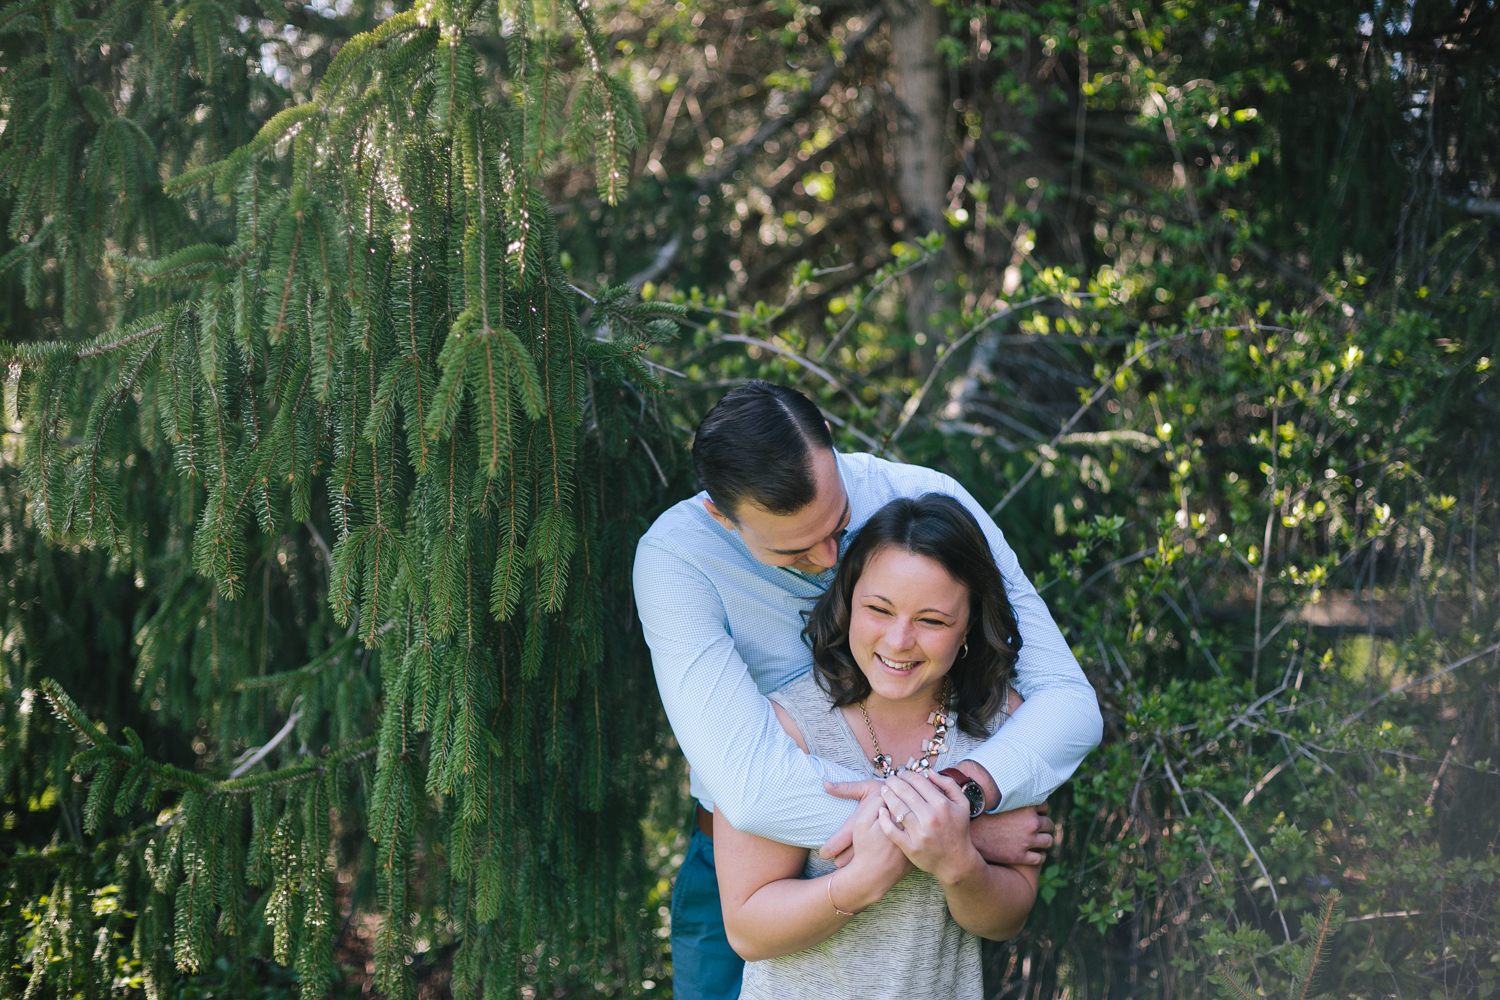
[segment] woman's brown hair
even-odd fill
[[[1017,623],[988,541],[972,514],[956,498],[931,492],[916,499],[899,498],[886,504],[862,527],[840,562],[833,582],[808,615],[803,635],[811,648],[817,681],[838,706],[857,704],[870,694],[870,684],[850,651],[848,640],[854,588],[872,557],[891,547],[934,560],[969,590],[970,606],[967,654],[956,659],[949,673],[958,699],[959,727],[976,738],[987,736],[987,726],[1005,707],[1008,684],[1022,643]]]

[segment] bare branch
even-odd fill
[[[682,231],[678,230],[666,244],[659,248],[649,265],[641,271],[627,279],[627,283],[638,291],[647,283],[656,281],[666,273],[673,263],[683,244]]]
[[[801,98],[783,114],[765,121],[748,140],[725,151],[713,170],[701,176],[694,187],[694,195],[708,193],[729,177],[752,155],[779,132],[796,121],[825,95],[843,67],[857,57],[869,37],[879,26],[886,16],[884,4],[877,4],[869,12],[861,29],[847,40],[843,48],[843,59],[830,58],[820,70],[809,89],[801,92]]]
[[[663,487],[668,489],[669,483],[655,455],[644,437],[638,437],[637,440],[641,445],[656,472]]]
[[[1047,447],[1052,449],[1111,387],[1118,376],[1130,368],[1142,358],[1159,347],[1170,342],[1178,341],[1201,331],[1187,331],[1160,339],[1139,350],[1124,362],[1111,378],[1105,380],[1068,420]],[[989,512],[992,517],[998,514],[1029,481],[1040,468],[1046,457],[1046,449],[1036,459],[1028,470]]]
[[[1283,928],[1284,940],[1290,943],[1291,937],[1284,915],[1279,908],[1279,898],[1273,881],[1262,859],[1241,825],[1219,799],[1206,789],[1198,789],[1199,793],[1207,798],[1217,806],[1238,832],[1259,867],[1271,893],[1278,917]]]
[[[1086,580],[1075,593],[1073,598],[1075,601],[1086,591],[1091,587],[1094,582],[1107,573],[1115,569],[1142,560],[1157,550],[1152,548],[1139,551],[1128,556],[1122,557],[1111,562],[1097,571]]]
[[[881,447],[880,442],[866,434],[831,412],[820,407],[820,411],[826,420],[852,434],[868,446],[873,452]]]
[[[820,354],[819,361],[827,360],[864,311],[863,307],[853,311],[839,330]],[[888,275],[872,288],[861,299],[862,303],[870,302],[890,283],[926,262],[925,256],[920,260]]]
[[[1378,912],[1345,918],[1345,923],[1362,922],[1387,918],[1397,918],[1423,915],[1423,910],[1400,910],[1389,912]]]
[[[954,343],[935,361],[932,369],[920,390],[910,398],[903,408],[901,418],[896,428],[885,438],[876,454],[882,454],[899,436],[918,411],[921,405],[947,361],[955,355],[970,340],[997,321],[1011,317],[1022,309],[1056,296],[1048,295],[1036,297],[1018,304],[1008,304],[976,326]]]
[[[292,712],[283,726],[267,743],[251,752],[249,757],[235,767],[228,776],[230,780],[241,777],[264,758],[291,733],[296,724],[302,717],[303,713],[300,707],[301,698],[300,694],[294,703]]]
[[[1479,216],[1486,215],[1500,217],[1500,200],[1473,198],[1469,198],[1464,200],[1452,199],[1450,203],[1456,208],[1468,214]]]
[[[1431,808],[1443,779],[1451,761],[1460,738],[1460,734],[1455,733],[1446,754],[1432,783],[1430,792],[1425,802],[1425,807]]]
[[[884,4],[877,4],[868,13],[862,28],[844,43],[842,58],[831,57],[819,71],[808,90],[802,91],[794,102],[782,114],[766,119],[748,140],[724,151],[715,168],[699,177],[692,190],[692,201],[713,190],[742,166],[744,162],[780,131],[799,120],[825,96],[843,68],[858,56],[868,38],[885,19]],[[691,228],[691,220],[685,219],[669,242],[657,251],[648,267],[626,280],[637,288],[666,274],[687,242],[683,235]]]
[[[1283,770],[1293,760],[1290,756],[1268,771],[1246,794],[1242,800],[1242,807],[1247,806],[1261,790]]]
[[[304,524],[314,542],[324,557],[327,566],[331,572],[333,565],[333,557],[328,544],[311,520],[307,520]]]
[[[1393,688],[1376,697],[1365,707],[1343,719],[1341,725],[1346,725],[1362,717],[1370,709],[1392,695],[1403,692],[1413,687],[1429,682],[1447,674],[1454,670],[1486,655],[1500,650],[1500,643],[1496,643],[1451,664],[1436,672]]]
[[[849,396],[856,406],[862,405],[857,397],[833,375],[823,368],[804,357],[789,349],[768,341],[737,334],[718,334],[716,339],[726,342],[741,343],[771,351],[796,362],[823,379],[835,388]]]

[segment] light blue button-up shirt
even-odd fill
[[[807,847],[821,846],[853,812],[854,803],[827,795],[821,781],[864,778],[801,752],[780,726],[765,695],[812,668],[809,650],[801,637],[803,616],[831,581],[832,571],[816,576],[758,562],[735,532],[724,528],[705,511],[702,493],[667,510],[640,540],[634,566],[635,595],[662,700],[675,735],[689,762],[692,793],[707,809],[720,808],[735,828],[777,841]],[[1023,643],[1014,681],[1026,704],[971,756],[996,780],[1005,809],[1040,803],[1071,774],[1103,735],[1097,698],[1066,641],[993,520],[956,480],[935,471],[856,453],[835,456],[851,510],[840,552],[873,514],[892,499],[936,492],[954,496],[972,512],[989,540],[1019,623]]]

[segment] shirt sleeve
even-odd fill
[[[955,480],[943,475],[943,489],[970,509],[988,538],[1019,625],[1023,645],[1016,666],[1015,686],[1025,702],[997,733],[968,756],[988,772],[1003,796],[997,811],[1039,804],[1073,774],[1085,756],[1101,742],[1103,725],[1097,695],[1039,594],[1020,566],[1017,557],[986,510]]]
[[[857,803],[827,795],[821,782],[857,780],[862,776],[802,752],[780,726],[769,701],[760,694],[728,631],[728,619],[718,592],[698,568],[648,537],[637,548],[633,577],[637,605],[662,701],[676,738],[698,780],[711,796],[713,803],[737,829],[783,843],[810,848],[821,846],[851,815]]]

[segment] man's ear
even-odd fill
[[[711,499],[705,498],[703,502],[705,508],[710,515],[727,530],[738,531],[738,528],[735,522],[718,509]]]

